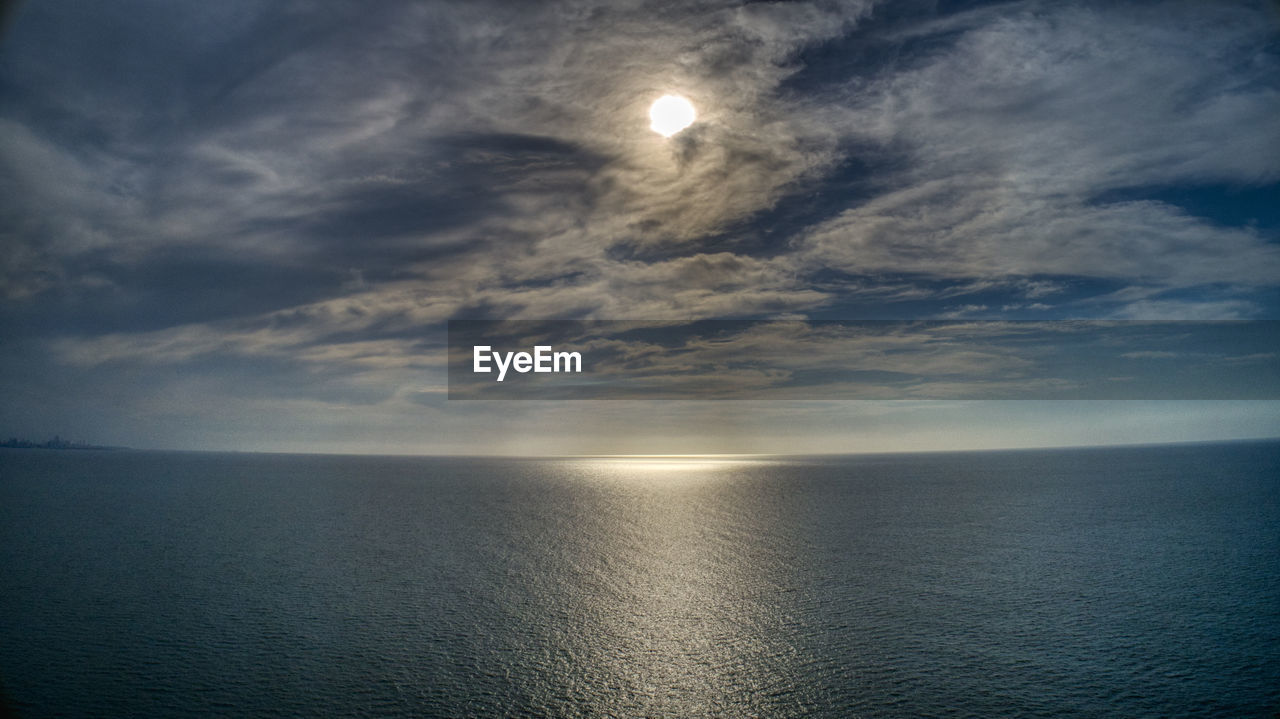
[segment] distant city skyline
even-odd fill
[[[451,319],[715,320],[1012,319],[1280,320],[1280,12],[1274,2],[976,2],[949,0],[754,2],[277,2],[237,0],[201,6],[49,0],[15,6],[0,44],[0,436],[76,436],[94,444],[177,449],[474,454],[826,453],[1160,442],[1280,436],[1280,400],[1052,401],[742,400],[448,401],[444,326]],[[650,106],[667,94],[688,100],[678,111],[671,130],[651,131]],[[1167,349],[1135,347],[1128,354],[1152,360]],[[1248,361],[1274,369],[1278,358],[1260,351]]]

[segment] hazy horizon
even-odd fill
[[[1042,444],[968,444],[936,447],[864,448],[846,451],[799,451],[792,450],[763,451],[660,453],[595,452],[567,453],[470,452],[356,451],[326,451],[321,448],[306,450],[270,448],[249,449],[228,447],[219,448],[106,445],[81,438],[55,437],[67,442],[91,445],[88,449],[126,450],[150,452],[174,452],[317,455],[347,456],[495,458],[519,459],[576,458],[652,459],[673,458],[688,458],[692,459],[843,456],[952,453],[959,452],[985,452],[1140,447],[1153,447],[1169,445],[1239,443],[1280,441],[1280,434],[1194,438],[1139,440],[1123,439],[1082,443]],[[18,435],[17,439],[38,444],[46,440],[37,440]]]

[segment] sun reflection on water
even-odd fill
[[[567,652],[574,659],[566,668],[572,686],[607,687],[608,701],[593,708],[602,714],[668,716],[769,714],[775,701],[797,702],[798,652],[787,629],[794,595],[785,592],[795,559],[789,534],[777,531],[777,504],[761,470],[780,459],[753,455],[611,455],[567,459],[586,499],[572,525],[582,541],[569,550],[564,562],[576,571],[556,584],[571,599],[576,631]]]
[[[615,472],[662,473],[672,472],[701,473],[714,473],[769,461],[768,456],[761,455],[700,454],[702,455],[611,455],[576,458],[580,461],[596,464],[601,471]]]

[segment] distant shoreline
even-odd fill
[[[104,446],[91,444],[80,441],[68,441],[57,436],[44,442],[37,442],[25,439],[11,438],[0,442],[0,448],[17,449],[73,450],[120,450],[129,448],[120,446]]]

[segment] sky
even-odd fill
[[[341,0],[227,0],[220,2],[34,0],[9,6],[0,49],[0,436],[69,438],[138,448],[472,454],[906,451],[1280,436],[1280,402],[1273,400],[799,400],[449,401],[444,330],[449,320],[623,320],[677,323],[710,320],[1280,320],[1280,4],[1271,1],[1003,2],[920,0],[777,2],[360,2]],[[670,139],[649,131],[648,106],[667,93],[689,98],[699,119]],[[1128,347],[1129,359],[1160,360],[1163,348]],[[1276,376],[1274,353],[1245,355]]]

